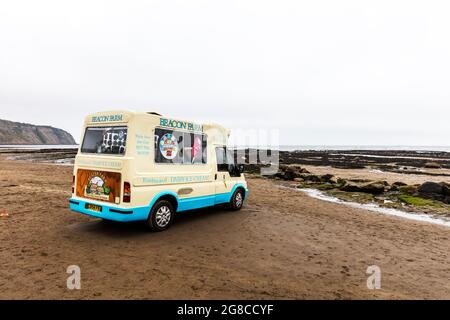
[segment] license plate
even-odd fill
[[[102,207],[97,205],[91,204],[86,204],[86,209],[97,212],[102,212]]]

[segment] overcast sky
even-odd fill
[[[79,140],[83,117],[89,113],[111,109],[127,109],[157,111],[167,116],[220,123],[231,128],[280,129],[280,144],[309,145],[313,144],[366,145],[450,145],[450,25],[448,1],[283,1],[242,0],[238,1],[193,0],[185,1],[162,0],[158,1],[35,1],[1,0],[0,5],[0,118],[37,124],[48,124],[68,130]]]

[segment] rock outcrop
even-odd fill
[[[425,182],[419,187],[418,192],[421,196],[444,202],[450,204],[450,185],[443,183],[429,182]]]
[[[300,166],[296,165],[290,165],[292,166],[284,165],[280,165],[279,168],[279,172],[274,176],[285,180],[289,180],[293,181],[295,179],[304,179],[304,175],[309,173],[308,171]]]
[[[72,145],[77,144],[71,134],[63,130],[49,126],[38,126],[30,124],[21,123],[3,120],[0,120],[0,145]]]
[[[438,169],[442,168],[442,167],[439,163],[435,162],[426,162],[424,166],[425,168]]]
[[[386,191],[385,190],[386,184],[384,181],[377,181],[373,182],[363,184],[349,183],[348,183],[342,186],[341,186],[340,190],[348,192],[359,192],[372,194],[376,195],[377,194],[381,194]]]

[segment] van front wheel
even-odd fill
[[[173,206],[169,201],[164,200],[160,200],[154,205],[148,218],[147,223],[148,227],[153,231],[163,231],[169,228],[174,218],[174,214],[175,214]]]
[[[237,189],[234,193],[231,199],[229,206],[230,209],[234,211],[237,211],[241,209],[243,205],[244,201],[244,191],[241,189]]]

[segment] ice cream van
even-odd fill
[[[160,231],[167,229],[173,221],[175,214],[195,209],[220,205],[225,205],[232,210],[240,210],[249,193],[243,172],[243,166],[236,164],[233,154],[227,147],[229,131],[220,125],[212,124],[201,124],[183,120],[174,119],[152,112],[111,111],[92,114],[85,118],[82,137],[78,153],[75,160],[70,210],[102,219],[122,222],[135,221],[145,221],[151,230]]]

